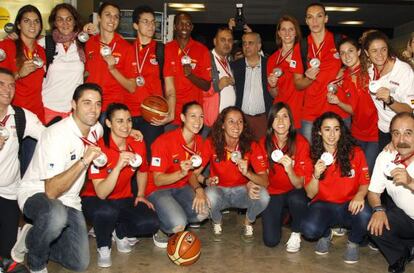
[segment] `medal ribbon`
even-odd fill
[[[90,141],[90,140],[85,137],[79,137],[82,141],[85,146],[87,145],[96,146],[97,146],[97,143],[96,143],[98,139],[97,136],[96,131],[93,131],[91,132],[95,140],[95,142]]]
[[[26,47],[27,46],[24,46],[24,50],[23,51],[25,56],[27,60],[31,60],[36,56],[38,56],[37,51],[37,49],[36,49],[32,52],[33,51],[28,51]]]
[[[385,68],[386,65],[388,61],[388,59],[384,64],[383,68],[381,70],[377,70],[379,69],[374,65],[373,70],[374,71],[373,80],[379,80],[381,78],[381,74]]]
[[[5,127],[8,119],[9,119],[10,115],[6,115],[3,119],[4,120],[0,121],[0,125],[1,127]]]
[[[336,84],[342,81],[346,76],[350,77],[351,77],[357,73],[361,70],[361,67],[359,66],[349,74],[349,76],[346,73],[346,71],[341,77],[330,82],[329,82],[328,86],[330,84]]]
[[[277,138],[275,135],[272,137],[272,141],[275,147],[275,149],[281,150],[284,154],[286,153],[288,148],[287,145],[283,146],[283,148],[280,148],[277,143]]]
[[[400,154],[398,152],[395,158],[392,162],[397,165],[400,164],[405,165],[403,166],[408,167],[408,164],[406,164],[406,161],[413,157],[414,156],[414,152],[412,153],[407,157],[403,159],[402,159]]]
[[[276,62],[276,67],[280,65],[284,60],[286,60],[287,57],[292,54],[293,51],[293,47],[289,49],[287,53],[286,51],[286,54],[282,56],[282,49],[281,49]]]
[[[100,42],[100,48],[104,47],[105,46],[109,47],[109,45],[101,41]],[[116,47],[116,44],[118,43],[115,42],[112,47],[111,50],[111,54],[113,52]]]
[[[229,77],[232,77],[231,73],[229,72],[228,67],[229,66],[228,63],[227,59],[224,59],[224,63],[221,59],[222,58],[217,58],[217,56],[215,56],[215,58],[218,62],[225,72]]]
[[[195,139],[194,142],[194,149],[192,149],[187,146],[183,144],[181,145],[184,150],[188,153],[192,155],[196,155],[197,153],[197,147]]]
[[[239,143],[237,143],[235,149],[232,151],[228,150],[230,149],[225,148],[226,154],[227,156],[226,157],[228,161],[231,157],[231,153],[237,151],[239,151]]]
[[[316,52],[315,51],[314,47],[314,43],[312,43],[312,50],[314,58],[317,58],[318,55],[320,60],[321,59],[320,56],[320,54],[325,44],[325,39],[320,45]]]
[[[137,67],[139,75],[140,77],[142,74],[143,67],[145,63],[145,59],[146,60],[150,47],[149,49],[149,45],[148,44],[147,49],[144,55],[144,57],[141,65],[139,61],[139,60],[138,43],[136,43],[135,49],[136,55],[136,59]]]

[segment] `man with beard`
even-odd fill
[[[405,112],[395,115],[390,124],[390,130],[392,138],[392,143],[396,150],[396,152],[383,151],[378,155],[369,188],[368,201],[373,209],[373,213],[369,223],[368,228],[374,241],[385,257],[389,265],[388,271],[397,273],[404,272],[406,264],[413,259],[414,235],[414,139],[414,114]],[[380,194],[386,189],[391,199],[385,208],[381,203]]]

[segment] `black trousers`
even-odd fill
[[[20,211],[16,200],[11,200],[0,197],[0,211],[1,209],[0,218],[0,256],[10,258],[10,252],[16,241],[19,221]]]
[[[374,241],[386,259],[389,265],[393,264],[399,259],[404,256],[409,254],[410,249],[414,246],[414,220],[410,217],[402,210],[392,203],[392,207],[388,208],[386,213],[387,215],[390,227],[390,230],[388,230],[384,227],[382,236],[371,235]]]

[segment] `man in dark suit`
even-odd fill
[[[266,64],[267,59],[260,55],[261,47],[261,39],[259,34],[254,32],[243,34],[242,41],[244,57],[232,63],[232,67],[234,74],[236,90],[236,106],[240,107],[246,115],[247,121],[253,133],[256,140],[265,135],[267,122],[266,121],[266,114],[270,108],[272,103],[272,99],[270,94],[267,89]]]

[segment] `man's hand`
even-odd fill
[[[192,204],[192,209],[198,214],[206,214],[208,213],[208,209],[211,208],[211,204],[204,191],[200,186],[199,188],[197,188],[195,193],[195,197]]]
[[[236,84],[235,83],[234,79],[233,77],[225,76],[221,78],[220,79],[218,85],[219,89],[221,90],[228,86]]]
[[[367,227],[367,230],[373,235],[377,236],[381,236],[383,231],[383,227],[385,226],[387,230],[390,230],[390,226],[385,212],[383,211],[379,211],[373,213]]]

